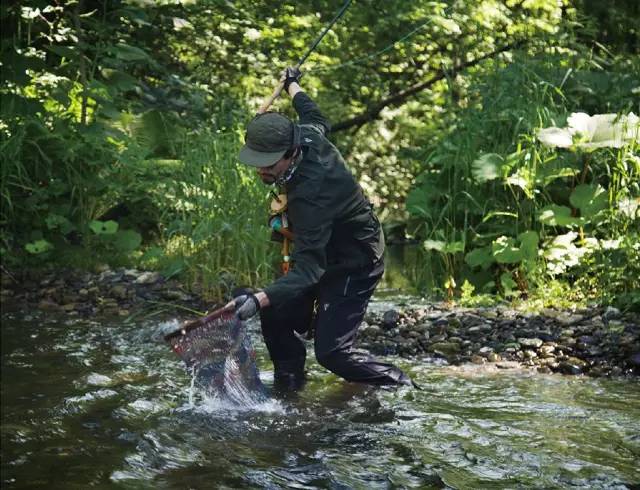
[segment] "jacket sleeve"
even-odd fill
[[[268,297],[272,306],[278,307],[289,299],[302,294],[319,282],[327,267],[326,247],[331,235],[332,219],[317,201],[305,199],[294,207],[290,207],[290,219],[295,224],[294,235],[294,249],[291,257],[293,265],[288,274],[279,278],[264,290]]]
[[[313,126],[324,136],[329,133],[331,127],[329,121],[322,113],[315,102],[304,92],[298,92],[293,99],[293,105],[299,117],[299,123]]]

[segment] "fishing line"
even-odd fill
[[[433,15],[430,15],[427,21],[423,23],[402,37],[394,41],[378,51],[371,54],[356,58],[337,65],[314,68],[310,70],[307,70],[307,73],[317,73],[329,71],[347,66],[351,66],[377,57],[390,50],[398,44],[402,43],[410,38],[419,31],[433,22],[437,16]],[[444,12],[445,16],[452,7],[448,7]]]

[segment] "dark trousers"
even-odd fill
[[[351,351],[360,324],[365,314],[369,300],[381,277],[383,268],[379,266],[376,271],[366,270],[353,273],[336,274],[322,279],[319,284],[306,294],[295,298],[278,307],[269,307],[261,310],[261,325],[264,339],[274,365],[276,378],[282,371],[302,374],[306,355],[305,343],[294,333],[303,334],[313,327],[315,331],[314,345],[316,358],[321,365],[348,381],[380,385],[393,384],[406,384],[408,379],[400,369],[390,364],[378,361],[369,356],[357,355]]]

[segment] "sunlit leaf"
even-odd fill
[[[504,159],[500,155],[493,153],[489,153],[481,156],[472,163],[472,174],[475,180],[481,183],[501,177],[501,170]]]
[[[93,220],[89,223],[89,227],[94,233],[99,235],[106,234],[108,235],[116,233],[118,229],[118,223],[112,220],[106,221]]]
[[[608,196],[605,190],[599,185],[579,184],[573,191],[570,197],[570,201],[572,205],[580,210],[583,217],[591,218],[600,211],[607,208],[608,204]]]
[[[54,248],[53,244],[44,239],[40,239],[25,245],[25,249],[31,254],[36,255],[46,252]]]
[[[538,219],[541,223],[552,226],[568,226],[566,227],[576,226],[584,222],[582,219],[573,217],[571,215],[571,209],[565,206],[553,205],[549,205],[542,208],[538,216]]]
[[[492,242],[491,248],[493,256],[498,263],[517,263],[521,261],[523,256],[521,250],[517,247],[514,239],[510,237],[502,236]]]

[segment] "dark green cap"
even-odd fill
[[[266,167],[275,164],[293,145],[293,123],[286,117],[281,114],[273,112],[257,115],[248,125],[245,140],[245,144],[239,152],[239,160],[246,165],[257,167]]]

